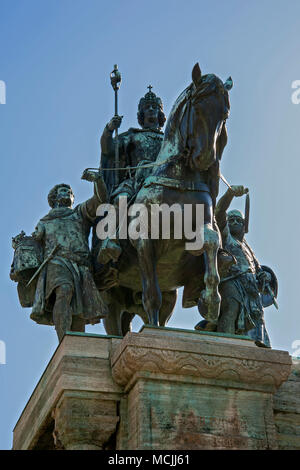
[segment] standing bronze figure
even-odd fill
[[[32,307],[31,319],[40,324],[54,325],[60,342],[67,330],[84,332],[86,323],[96,324],[109,313],[94,282],[92,270],[91,256],[88,241],[90,229],[95,220],[98,205],[107,199],[106,187],[102,179],[99,175],[95,183],[95,193],[90,199],[73,208],[74,196],[71,186],[64,184],[58,184],[49,192],[48,201],[51,208],[48,214],[39,221],[31,237],[25,237],[24,233],[14,239],[15,255],[11,271],[11,278],[19,283],[18,289],[21,306]],[[33,272],[38,272],[37,276],[31,276]],[[85,173],[84,178],[89,177]]]
[[[235,262],[221,280],[219,288],[222,300],[221,305],[220,316],[216,330],[220,332],[235,334],[247,334],[253,338],[258,346],[270,347],[269,337],[265,327],[263,307],[275,302],[276,306],[277,282],[274,272],[265,266],[261,266],[247,242],[244,236],[248,230],[249,212],[246,205],[246,216],[237,210],[227,211],[234,197],[241,197],[249,191],[242,186],[231,186],[217,204],[215,214],[218,225],[222,235],[223,247],[234,256]],[[195,328],[200,330],[206,325],[202,320]]]

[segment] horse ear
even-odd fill
[[[231,90],[231,89],[233,86],[233,81],[231,77],[232,76],[228,77],[225,83],[224,82],[224,87],[227,91]]]
[[[200,84],[201,79],[202,75],[201,74],[201,70],[199,64],[200,63],[196,63],[193,69],[192,74],[192,79],[194,83],[196,86]]]

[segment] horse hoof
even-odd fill
[[[216,331],[217,325],[211,322],[205,321],[207,320],[201,320],[194,328],[195,330],[202,331],[208,331],[212,332]]]
[[[208,312],[208,309],[207,304],[203,298],[201,296],[198,301],[198,310],[201,316],[203,316],[205,318]],[[201,323],[200,321],[199,324]]]
[[[266,345],[266,344],[261,341],[257,340],[255,342],[256,346],[264,348],[268,348],[271,349],[271,347]]]

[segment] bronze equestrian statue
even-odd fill
[[[188,292],[195,279],[201,288],[200,299],[202,310],[206,310],[207,329],[215,329],[218,319],[221,298],[218,291],[219,277],[217,267],[217,256],[221,243],[219,233],[214,220],[214,209],[219,186],[219,167],[222,154],[227,142],[226,122],[230,108],[228,91],[233,87],[231,77],[224,83],[214,74],[203,75],[197,63],[192,70],[192,82],[180,95],[175,102],[168,119],[162,145],[150,176],[146,177],[134,200],[135,204],[143,204],[150,210],[152,204],[179,204],[182,209],[186,203],[193,208],[193,218],[196,205],[204,205],[204,245],[198,250],[185,250],[186,239],[176,240],[172,232],[169,240],[160,239],[156,240],[147,239],[129,240],[118,240],[122,247],[122,252],[115,266],[118,272],[117,285],[105,291],[110,313],[103,321],[108,334],[125,334],[134,315],[139,314],[145,323],[162,326],[166,324],[175,306],[177,288],[182,286]],[[100,270],[96,275],[96,282],[100,289],[104,290]],[[98,255],[94,244],[93,253]],[[101,249],[98,258],[101,264]]]

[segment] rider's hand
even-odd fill
[[[233,196],[238,197],[243,196],[243,195],[248,193],[248,189],[241,185],[232,185],[230,189],[229,190]]]
[[[114,131],[120,127],[121,125],[122,120],[123,116],[114,116],[109,122],[107,125],[108,130],[110,131]]]

